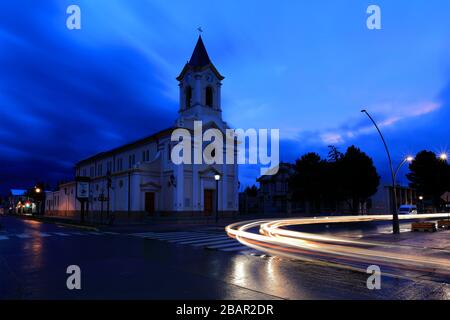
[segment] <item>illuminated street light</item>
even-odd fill
[[[448,157],[447,153],[441,153],[439,156],[439,157],[441,160],[445,161],[449,158]]]
[[[35,191],[36,193],[40,193],[41,191],[41,189],[37,187],[36,186]]]
[[[419,200],[421,200],[421,201],[425,198],[423,196],[419,196]]]
[[[396,184],[396,178],[398,174],[399,171],[404,164],[408,162],[408,163],[412,163],[410,162],[414,161],[414,157],[412,156],[408,156],[403,159],[403,160],[399,165],[396,170],[394,174],[394,180]]]

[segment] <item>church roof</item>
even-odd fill
[[[136,148],[147,143],[154,141],[166,136],[170,135],[174,128],[170,127],[155,133],[151,135],[129,143],[120,146],[110,150],[98,153],[88,158],[82,160],[75,164],[76,167],[96,160],[104,159],[118,153]]]
[[[177,80],[181,80],[185,74],[189,70],[198,71],[202,71],[207,68],[211,68],[212,70],[220,80],[223,80],[224,78],[218,71],[213,64],[210,59],[204,44],[201,36],[199,36],[198,40],[191,57],[188,63],[187,62],[180,74],[177,78]]]
[[[189,60],[188,64],[193,67],[203,67],[208,65],[212,63],[211,62],[206,49],[202,39],[200,35],[198,39],[198,40],[190,60]]]

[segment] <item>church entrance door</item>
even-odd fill
[[[204,190],[204,212],[205,216],[210,216],[213,212],[213,198],[214,190]]]
[[[153,192],[145,192],[145,210],[149,216],[150,216],[154,215],[155,211],[155,193]]]

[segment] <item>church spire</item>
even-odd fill
[[[212,64],[209,57],[206,49],[203,42],[201,35],[200,34],[196,45],[190,60],[188,64],[193,67],[203,67]]]
[[[191,70],[195,72],[200,72],[204,70],[209,67],[216,75],[219,80],[223,80],[224,78],[218,71],[213,64],[210,59],[205,46],[202,39],[200,34],[191,57],[188,63],[187,62],[180,74],[176,79],[180,81],[184,76],[187,71]]]

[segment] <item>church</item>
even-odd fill
[[[88,211],[92,213],[108,211],[117,215],[156,216],[212,216],[216,211],[222,216],[236,213],[238,209],[238,166],[235,160],[233,164],[174,164],[171,160],[171,150],[176,142],[171,141],[171,133],[178,128],[194,130],[194,121],[202,121],[204,132],[210,128],[217,129],[224,133],[229,127],[222,118],[221,89],[223,78],[210,59],[200,35],[190,60],[186,64],[177,78],[179,89],[179,106],[178,117],[174,122],[173,126],[144,138],[92,156],[77,163],[75,167],[77,177],[89,177]],[[46,213],[53,215],[74,216],[80,209],[80,204],[76,197],[76,181],[59,185],[59,190],[46,193]]]

